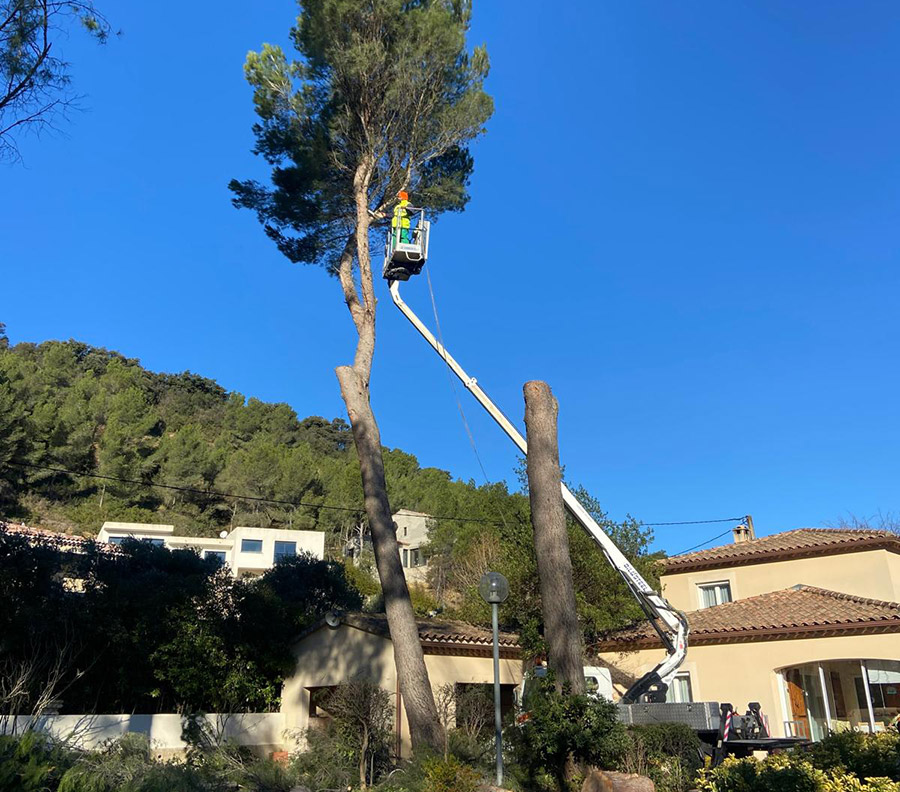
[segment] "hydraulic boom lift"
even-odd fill
[[[567,509],[598,544],[608,561],[619,573],[649,619],[666,649],[666,657],[653,669],[635,682],[624,694],[618,707],[618,720],[630,724],[673,722],[682,723],[693,729],[700,739],[706,753],[715,765],[727,755],[746,756],[757,750],[770,751],[784,750],[809,741],[798,737],[773,738],[758,703],[752,701],[743,717],[729,703],[707,702],[668,703],[665,696],[669,685],[686,656],[689,629],[686,617],[659,594],[654,591],[566,486],[562,484],[562,496]],[[477,383],[459,364],[402,299],[399,292],[401,282],[420,272],[427,258],[430,227],[423,210],[419,210],[418,221],[408,234],[409,242],[400,241],[396,233],[388,233],[383,274],[388,283],[393,302],[519,449],[527,457],[527,441]]]
[[[575,519],[598,544],[608,561],[622,577],[661,639],[667,655],[656,667],[636,681],[623,696],[622,703],[629,704],[640,701],[664,702],[669,685],[686,656],[688,640],[687,619],[662,596],[653,590],[641,575],[566,486],[562,484],[562,495],[566,507]],[[396,234],[389,232],[385,250],[384,274],[394,303],[523,454],[527,455],[527,441],[477,383],[475,377],[470,377],[402,299],[399,292],[401,282],[420,272],[427,257],[429,224],[422,211],[417,229],[413,229],[411,244],[401,245],[396,242]]]

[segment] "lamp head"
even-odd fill
[[[478,588],[479,593],[484,600],[490,604],[500,604],[506,600],[509,594],[509,584],[506,578],[500,573],[489,571],[481,577]]]

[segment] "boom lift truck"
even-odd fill
[[[745,716],[735,712],[731,704],[711,702],[683,703],[665,703],[668,687],[686,657],[689,629],[686,617],[651,587],[563,482],[561,486],[564,504],[574,518],[598,544],[607,560],[620,575],[657,633],[666,651],[666,656],[651,670],[638,679],[622,696],[619,707],[619,720],[631,724],[670,722],[687,723],[709,745],[713,760],[717,762],[727,754],[747,755],[755,750],[770,750],[792,746],[805,741],[799,738],[772,738],[758,703],[750,703]],[[527,456],[527,444],[524,437],[480,387],[474,377],[470,377],[400,296],[400,284],[420,272],[427,259],[430,224],[422,208],[417,214],[407,242],[401,242],[398,234],[388,229],[383,271],[393,302],[398,308],[523,454]]]

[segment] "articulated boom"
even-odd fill
[[[633,703],[645,697],[650,701],[664,701],[668,686],[686,656],[687,648],[688,624],[683,614],[675,609],[660,595],[655,592],[566,486],[561,484],[564,503],[572,515],[598,544],[609,562],[619,573],[658,633],[667,651],[667,658],[632,685],[622,698],[623,703]],[[389,287],[394,303],[522,452],[527,456],[527,443],[517,429],[496,406],[473,378],[469,376],[400,297],[398,280],[389,279]]]

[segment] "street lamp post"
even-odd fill
[[[502,747],[502,727],[500,681],[499,660],[499,634],[498,617],[499,605],[507,599],[509,592],[509,585],[507,579],[498,572],[487,572],[482,577],[479,583],[479,592],[482,598],[491,605],[492,613],[493,646],[494,693],[495,715],[496,752],[496,786],[502,786],[503,776]]]

